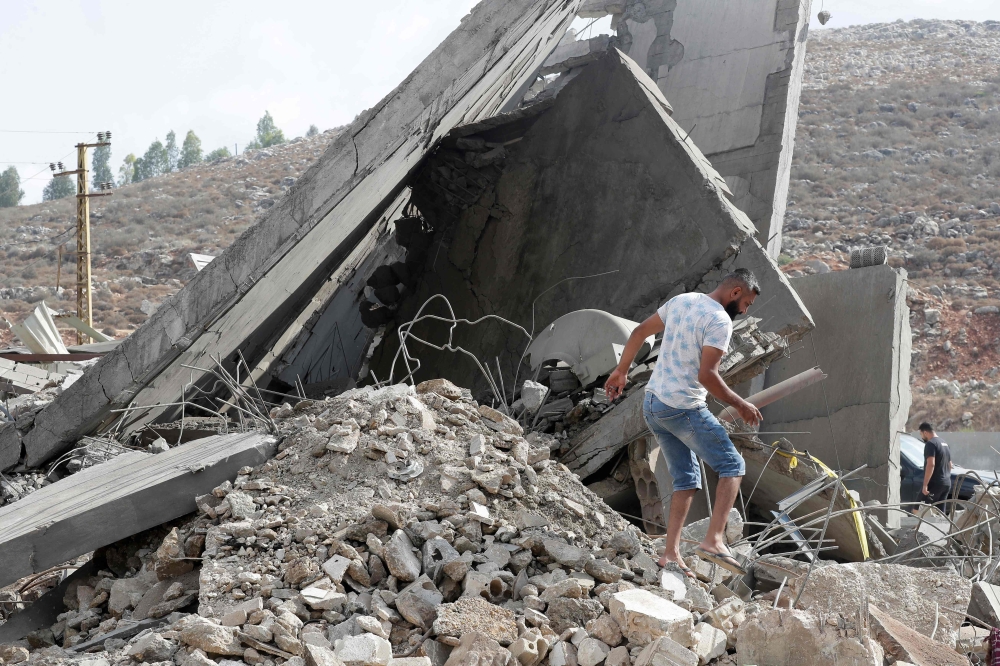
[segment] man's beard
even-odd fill
[[[741,314],[739,311],[739,299],[734,299],[728,303],[724,306],[725,310],[732,320],[736,320],[734,319]]]

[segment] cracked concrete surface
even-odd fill
[[[737,195],[734,201],[750,218],[759,230],[758,239],[772,257],[778,257],[793,147],[811,0],[741,0],[729,2],[705,2],[698,0],[628,0],[618,25],[618,40],[623,50],[655,80],[675,110],[675,119],[691,136]]]
[[[418,164],[432,145],[455,126],[493,115],[544,61],[573,19],[580,0],[486,0],[473,9],[460,26],[375,108],[362,114],[274,207],[118,348],[37,416],[35,428],[24,437],[28,464],[38,465],[67,449],[77,438],[98,428],[110,415],[110,406],[135,400],[140,406],[176,401],[191,372],[181,364],[208,367],[210,355],[219,355],[232,365],[234,352],[240,348],[252,366],[272,352],[286,330],[306,308],[312,307],[314,295],[376,222],[380,213],[398,194],[408,173]]]
[[[571,81],[550,106],[531,119],[524,115],[511,119],[512,129],[494,125],[473,137],[460,128],[461,137],[507,144],[508,157],[492,173],[461,171],[461,179],[489,181],[466,208],[443,204],[441,186],[433,183],[439,172],[454,178],[467,158],[446,139],[440,152],[415,179],[414,200],[440,233],[436,241],[446,246],[424,275],[415,295],[402,305],[397,322],[408,321],[427,298],[438,292],[448,296],[458,316],[474,319],[491,313],[531,329],[533,315],[536,329],[575,309],[596,308],[637,321],[646,317],[672,294],[707,286],[726,269],[745,265],[755,269],[770,300],[756,316],[771,318],[768,329],[795,336],[812,327],[812,320],[776,266],[752,237],[755,230],[747,217],[730,201],[724,182],[672,118],[662,93],[639,67],[620,52],[613,49]],[[516,329],[497,322],[456,330],[455,343],[494,365],[498,361],[509,383],[527,340]],[[487,383],[474,363],[445,352],[438,352],[414,343],[412,350],[424,364],[417,381],[444,374],[460,384],[483,390]],[[389,335],[376,358],[375,373],[385,379],[399,342]],[[441,343],[447,327],[434,323],[413,328],[420,337]],[[564,284],[535,302],[544,290],[566,278],[614,270],[617,274]]]
[[[816,320],[816,329],[803,339],[800,351],[776,362],[767,371],[765,385],[770,386],[818,364],[829,378],[763,409],[763,431],[804,431],[810,434],[788,437],[799,450],[807,450],[831,467],[849,470],[866,463],[870,467],[861,476],[868,478],[859,490],[863,501],[874,499],[890,503],[899,502],[899,432],[904,429],[910,405],[909,372],[910,345],[909,312],[906,302],[905,272],[884,265],[792,279],[792,284]]]

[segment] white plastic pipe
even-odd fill
[[[778,383],[756,394],[745,399],[759,409],[798,391],[827,377],[819,367],[814,367],[795,376]],[[729,406],[720,413],[718,418],[725,421],[734,422],[738,416],[738,413],[733,407]]]

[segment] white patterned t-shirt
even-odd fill
[[[732,332],[732,321],[723,306],[705,294],[699,293],[685,293],[672,298],[656,311],[665,327],[657,361],[645,390],[651,392],[665,405],[678,409],[694,409],[705,405],[707,391],[698,380],[703,346],[710,346],[726,352]]]

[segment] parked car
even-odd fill
[[[901,479],[900,494],[901,502],[921,502],[921,492],[923,483],[924,467],[924,441],[907,434],[900,434],[900,457]],[[973,496],[975,486],[979,484],[979,480],[973,475],[964,476],[960,489],[957,482],[968,470],[959,466],[953,459],[952,478],[952,492],[950,497],[955,497],[955,489],[958,488],[958,499],[969,499]],[[997,480],[997,472],[990,470],[976,470],[980,478],[987,484]]]

